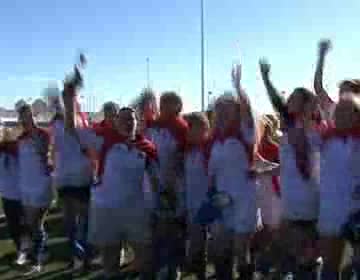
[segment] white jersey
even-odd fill
[[[48,207],[52,199],[51,178],[45,157],[48,149],[49,140],[46,132],[42,130],[37,129],[43,139],[41,141],[38,137],[36,141],[30,137],[22,137],[19,141],[18,152],[19,174],[19,189],[20,187],[22,201],[25,206],[40,207]],[[40,153],[39,149],[44,149],[43,154]]]
[[[208,180],[205,160],[204,155],[197,147],[185,154],[185,182],[186,202],[186,206],[188,213],[189,211],[190,218],[194,217],[199,209],[202,203],[206,198],[208,190]]]
[[[254,231],[256,226],[256,185],[255,180],[249,177],[249,172],[250,166],[248,154],[244,145],[240,140],[235,137],[229,137],[223,140],[217,140],[213,143],[210,154],[208,169],[209,178],[214,180],[217,190],[224,191],[230,195],[233,201],[232,206],[224,210],[224,225],[228,228],[238,233],[249,233]],[[249,144],[254,144],[254,129],[250,128],[242,128],[244,140]]]
[[[86,128],[75,129],[80,141],[81,146],[76,138],[64,129],[64,122],[59,120],[54,122],[52,131],[53,135],[55,159],[54,182],[57,187],[88,187],[92,183],[93,175],[93,169],[91,160],[86,152],[81,149],[90,149],[94,135]]]
[[[134,207],[145,207],[145,201],[143,187],[147,158],[143,152],[135,148],[130,148],[122,142],[117,144],[113,145],[107,153],[105,160],[104,171],[102,175],[101,185],[94,189],[92,193],[92,204],[98,207],[126,209]]]
[[[317,143],[319,136],[316,132],[311,132],[307,134],[310,151],[309,162],[311,174],[309,179],[304,178],[297,166],[296,161],[294,148],[288,141],[287,133],[283,135],[280,144],[280,164],[281,198],[283,218],[290,220],[315,220],[318,218],[319,208],[319,191],[320,169],[320,152]]]
[[[18,187],[18,164],[16,156],[9,153],[1,152],[0,155],[0,193],[3,198],[14,200],[21,200],[21,195],[20,191]]]
[[[342,226],[346,221],[349,214],[351,199],[351,170],[350,161],[352,150],[352,143],[351,139],[344,140],[343,138],[331,138],[322,143],[321,152],[321,166],[320,189],[320,209],[318,226],[321,234],[335,235],[339,234]]]

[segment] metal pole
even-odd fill
[[[204,0],[201,0],[201,109],[204,113],[205,107],[205,91],[204,78],[205,80],[204,73],[205,69],[204,68]]]
[[[210,96],[212,95],[212,91],[210,91],[208,92],[207,101],[207,105],[209,108],[210,100]]]
[[[150,68],[149,59],[147,56],[146,61],[146,65],[147,69],[146,67],[147,75],[147,88],[150,88]]]

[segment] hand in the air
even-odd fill
[[[263,77],[267,77],[270,73],[271,67],[269,63],[268,63],[266,59],[261,59],[259,62],[260,70]]]
[[[241,78],[242,74],[241,68],[241,64],[237,64],[233,66],[231,76],[232,74],[232,79],[233,87],[236,89],[240,89]]]
[[[321,40],[319,44],[319,55],[322,57],[326,55],[331,49],[332,45],[331,47],[331,41],[327,39],[325,40]]]

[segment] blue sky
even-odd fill
[[[0,2],[0,33],[2,37],[0,45],[0,105],[11,107],[17,98],[36,98],[51,80],[62,80],[65,73],[70,71],[78,50],[83,49],[87,54],[89,62],[86,72],[86,86],[84,93],[92,103],[84,106],[96,107],[108,100],[120,101],[124,104],[133,99],[146,84],[146,57],[150,57],[150,77],[152,85],[159,92],[169,89],[179,90],[185,102],[185,111],[200,109],[200,0],[102,0],[56,0],[52,1],[38,0],[13,0]],[[359,77],[358,64],[360,60],[358,29],[360,22],[360,0],[299,0],[295,1],[281,0],[225,0],[221,1],[205,0],[206,64],[206,89],[218,92],[231,88],[229,72],[233,63],[240,60],[243,65],[243,83],[257,110],[263,112],[271,110],[258,72],[258,58],[267,57],[272,65],[273,79],[279,89],[289,91],[296,86],[312,86],[313,74],[317,51],[317,43],[320,38],[331,38],[334,46],[328,60],[325,74],[326,84],[332,95],[336,97],[336,86],[338,81],[346,77]]]

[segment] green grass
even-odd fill
[[[66,270],[66,266],[70,255],[70,251],[63,235],[61,216],[57,214],[52,214],[48,220],[49,238],[49,244],[50,257],[49,261],[45,267],[43,272],[35,277],[31,278],[22,277],[24,270],[11,265],[15,258],[15,251],[12,242],[8,238],[5,224],[0,224],[0,279],[4,280],[17,279],[41,279],[45,280],[66,279],[96,279],[100,271],[96,270],[89,274],[73,278],[69,271]]]
[[[30,279],[51,280],[79,279],[86,280],[92,280],[100,279],[101,271],[101,267],[94,267],[89,274],[77,275],[74,276],[65,268],[69,260],[70,250],[63,235],[64,231],[62,225],[61,215],[54,210],[49,216],[47,220],[47,227],[49,235],[49,241],[48,243],[49,247],[50,259],[44,268],[43,272],[31,278],[22,277],[24,270],[18,268],[12,264],[15,259],[15,249],[11,241],[8,236],[6,225],[5,223],[0,224],[0,280]],[[182,278],[186,280],[195,279],[191,277]],[[131,279],[138,279],[136,278],[128,278]]]

